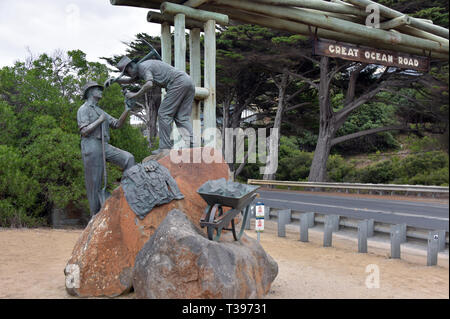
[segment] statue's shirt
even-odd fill
[[[106,115],[106,120],[102,124],[104,128],[104,140],[108,143],[110,139],[109,127],[116,128],[118,123],[118,120],[111,116],[96,105],[85,102],[79,109],[77,113],[77,119],[79,130],[92,123],[98,119],[102,113]],[[94,138],[101,139],[101,125],[98,125],[93,132],[86,137],[81,138]]]
[[[138,73],[140,78],[146,81],[152,81],[161,87],[166,88],[170,88],[170,84],[177,78],[183,76],[187,76],[186,73],[173,67],[168,64],[158,60],[148,60],[138,64]]]

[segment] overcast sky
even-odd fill
[[[86,53],[88,61],[99,61],[99,57],[125,53],[125,46],[122,41],[128,42],[134,39],[134,35],[140,32],[145,32],[154,36],[160,33],[159,25],[147,22],[146,17],[148,9],[119,6],[112,6],[109,0],[18,0],[9,1],[0,0],[0,67],[11,65],[17,60],[24,60],[28,53],[28,49],[35,55],[46,52],[50,54],[59,49],[66,51],[74,49],[79,49]]]

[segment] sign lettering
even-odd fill
[[[429,58],[421,56],[417,56],[404,53],[376,49],[368,47],[333,41],[322,39],[318,39],[315,43],[314,52],[315,54],[339,58],[352,61],[357,61],[370,64],[376,64],[420,71],[427,72],[429,68]]]

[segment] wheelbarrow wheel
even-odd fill
[[[250,205],[249,205],[245,207],[241,212],[243,215],[238,232],[236,232],[236,226],[234,222],[234,219],[231,220],[232,232],[235,241],[241,240],[239,239],[242,237],[245,227],[246,221],[247,223],[247,218],[249,218],[248,214],[250,209]]]
[[[211,209],[209,215],[208,222],[213,224],[217,213],[219,218],[223,213],[223,210],[221,205],[219,204],[215,204]],[[207,226],[207,231],[208,237],[210,240],[214,240],[218,241],[220,237],[221,233],[221,229],[217,228],[213,226]],[[216,236],[214,236],[214,230],[218,231],[217,232]]]

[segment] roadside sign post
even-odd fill
[[[259,243],[260,239],[260,233],[264,231],[264,225],[265,209],[264,204],[261,202],[257,202],[255,206],[255,230],[257,233],[257,240]]]

